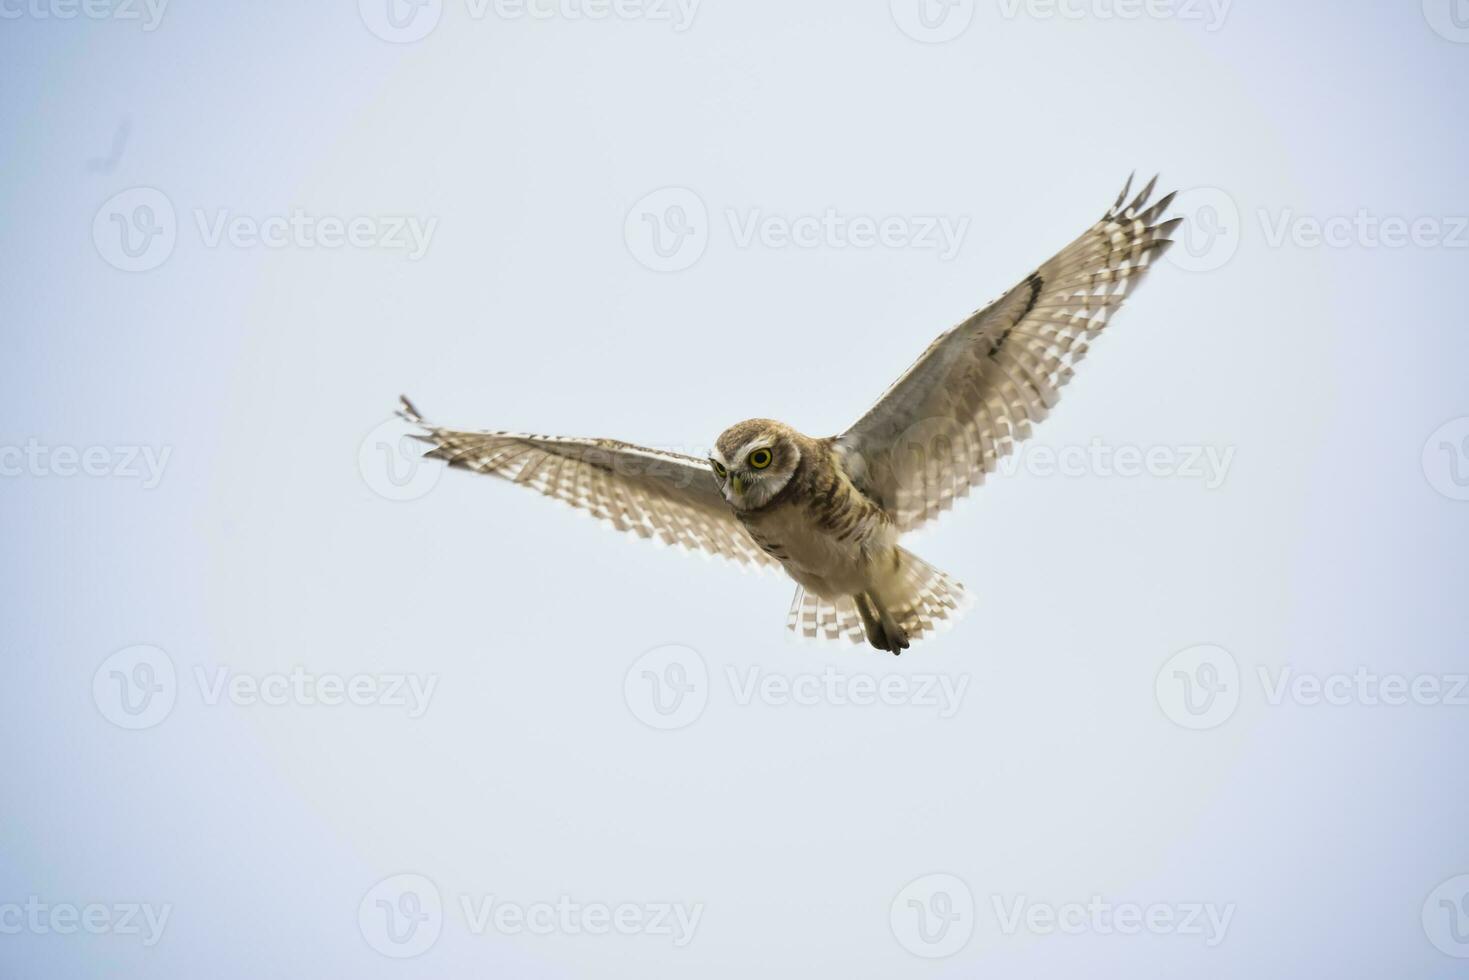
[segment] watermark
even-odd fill
[[[1378,215],[1363,207],[1353,213],[1322,216],[1301,214],[1290,208],[1283,208],[1273,213],[1266,209],[1259,209],[1258,216],[1266,245],[1271,248],[1281,248],[1287,245],[1303,249],[1327,248],[1398,249],[1407,248],[1430,249],[1469,249],[1469,216],[1418,215],[1414,216]]]
[[[172,453],[172,446],[104,445],[79,446],[45,444],[32,437],[23,445],[0,445],[0,477],[67,478],[82,476],[90,478],[110,478],[139,481],[142,489],[151,490],[160,484]]]
[[[173,908],[171,903],[160,904],[124,902],[116,903],[95,902],[83,904],[44,901],[39,896],[31,895],[23,902],[0,902],[0,935],[18,935],[24,933],[35,935],[74,935],[78,933],[140,937],[142,946],[151,948],[161,940]]]
[[[226,245],[241,250],[262,247],[267,249],[338,250],[345,248],[402,252],[409,261],[418,261],[426,254],[438,224],[438,218],[407,214],[338,216],[312,214],[300,208],[293,208],[288,213],[260,216],[233,213],[228,209],[194,209],[192,213],[203,245],[212,249]]]
[[[420,430],[412,424],[398,418],[391,418],[373,428],[358,446],[358,469],[364,483],[375,493],[385,499],[399,502],[419,499],[432,491],[437,484],[445,467],[441,461],[425,459],[426,445],[412,434]]]
[[[1171,211],[1185,219],[1175,235],[1175,243],[1166,256],[1166,261],[1189,272],[1209,272],[1223,267],[1238,253],[1246,224],[1257,224],[1261,242],[1269,249],[1396,250],[1400,249],[1453,250],[1469,248],[1469,215],[1385,214],[1363,207],[1354,211],[1329,214],[1304,213],[1292,207],[1257,207],[1247,222],[1234,196],[1217,187],[1198,187],[1178,193]]]
[[[1462,874],[1445,880],[1430,892],[1423,904],[1421,914],[1423,929],[1430,943],[1441,952],[1448,956],[1461,959],[1469,958],[1469,874]]]
[[[997,932],[1008,937],[1023,933],[1043,937],[1062,935],[1134,936],[1141,935],[1174,936],[1199,939],[1210,949],[1224,942],[1236,911],[1235,903],[1116,901],[1094,893],[1088,900],[1056,903],[1035,900],[1026,895],[991,894],[988,902]],[[905,885],[890,903],[890,924],[894,937],[903,948],[920,958],[935,959],[951,956],[966,947],[976,930],[979,908],[967,883],[953,874],[938,873],[921,876]]]
[[[1169,212],[1184,219],[1174,235],[1174,245],[1165,253],[1164,260],[1184,271],[1197,273],[1210,272],[1224,267],[1237,253],[1242,239],[1243,223],[1239,206],[1229,193],[1218,187],[1202,186],[1179,191]]]
[[[120,192],[104,202],[94,217],[92,232],[94,245],[102,258],[113,267],[126,272],[144,272],[159,268],[171,255],[177,242],[178,226],[174,205],[164,192],[152,187],[135,187]]]
[[[195,664],[189,674],[201,703],[209,708],[227,704],[238,708],[271,707],[350,707],[400,709],[413,721],[423,717],[440,683],[438,674],[380,673],[315,673],[298,666],[284,672],[245,673],[226,666],[207,666]],[[120,650],[104,660],[92,677],[93,700],[103,717],[122,728],[136,730],[151,728],[163,722],[174,710],[180,687],[179,675],[169,654],[154,646],[140,645]]]
[[[211,706],[227,703],[239,707],[268,706],[337,707],[344,706],[402,708],[410,719],[420,719],[427,710],[438,685],[439,676],[398,673],[361,673],[349,675],[309,672],[298,666],[289,671],[258,674],[239,673],[223,665],[211,669],[197,664],[193,669],[193,676],[204,704]]]
[[[773,707],[799,706],[866,707],[877,706],[897,708],[904,707],[930,710],[942,719],[952,718],[959,711],[972,678],[968,675],[926,674],[880,674],[852,673],[828,667],[819,672],[781,673],[766,671],[756,666],[743,669],[727,665],[724,675],[735,704],[743,707],[758,703]]]
[[[873,673],[847,671],[828,666],[818,671],[774,672],[756,666],[740,667],[727,664],[721,677],[727,702],[739,707],[758,705],[780,709],[810,707],[837,709],[907,709],[929,712],[942,719],[950,719],[960,711],[972,679],[970,675]],[[698,720],[709,703],[714,685],[702,655],[687,646],[667,645],[648,651],[633,662],[624,679],[624,699],[633,716],[660,731],[684,728]]]
[[[691,28],[702,0],[464,0],[464,14],[470,21],[479,22],[492,18],[504,22],[644,22],[668,26],[676,33],[682,33]],[[357,0],[361,21],[374,36],[391,43],[406,44],[423,40],[437,28],[444,14],[444,0]]]
[[[630,253],[642,266],[657,272],[678,272],[693,266],[703,256],[720,224],[727,239],[736,249],[798,250],[909,250],[933,252],[941,261],[952,261],[961,251],[972,221],[968,216],[929,214],[897,214],[873,215],[846,212],[834,207],[794,214],[770,212],[760,207],[723,208],[720,221],[712,221],[707,204],[696,192],[684,187],[664,187],[644,196],[630,208],[624,223],[624,238]]]
[[[1302,707],[1328,706],[1341,707],[1358,705],[1367,706],[1469,707],[1469,674],[1424,674],[1378,673],[1362,665],[1350,672],[1320,673],[1298,672],[1288,665],[1273,671],[1268,666],[1258,666],[1256,675],[1267,704],[1271,706],[1290,704]]]
[[[1009,897],[991,896],[991,904],[1001,933],[1010,936],[1023,932],[1038,936],[1066,935],[1133,936],[1142,934],[1199,938],[1207,948],[1213,948],[1224,942],[1236,910],[1235,903],[1224,904],[1189,902],[1176,903],[1156,902],[1152,903],[1116,902],[1095,894],[1086,902],[1076,901],[1057,904],[1034,901],[1024,895]]]
[[[703,199],[693,191],[683,187],[666,187],[649,193],[635,203],[626,216],[624,227],[625,242],[634,258],[642,265],[655,272],[677,272],[691,267],[702,257],[710,240],[710,225],[708,211]]]
[[[565,894],[547,900],[510,900],[498,895],[460,893],[447,906],[457,910],[469,935],[536,936],[649,936],[666,940],[676,948],[685,948],[693,941],[705,908],[702,902],[676,902],[584,901]],[[391,958],[412,958],[427,952],[439,940],[446,923],[446,905],[436,884],[424,875],[407,873],[387,877],[368,890],[357,907],[359,930],[371,949]]]
[[[581,901],[562,895],[552,900],[525,902],[504,900],[492,895],[460,895],[459,905],[469,931],[476,936],[492,932],[504,935],[643,935],[667,938],[675,948],[684,948],[692,942],[704,909],[703,903],[655,902],[650,903]]]
[[[1300,708],[1329,707],[1469,707],[1469,673],[1381,673],[1365,666],[1338,672],[1304,672],[1287,665],[1274,668],[1258,664],[1251,673],[1244,673],[1231,653],[1217,645],[1202,645],[1183,650],[1168,659],[1155,677],[1155,696],[1164,714],[1179,726],[1195,730],[1215,729],[1230,719],[1239,706],[1246,678],[1253,678],[1266,707],[1294,706]]]
[[[137,22],[144,32],[153,32],[160,24],[170,0],[0,0],[0,20],[12,20],[29,19],[43,21],[69,21],[79,19],[100,21]]]
[[[710,683],[707,667],[701,655],[691,648],[679,645],[666,645],[647,651],[631,665],[624,678],[624,700],[632,714],[649,727],[660,730],[673,730],[683,728],[698,720],[708,703]]]
[[[1005,432],[993,432],[951,416],[934,416],[918,420],[890,441],[883,451],[869,456],[851,448],[844,449],[844,463],[854,473],[886,472],[890,468],[900,496],[925,501],[930,493],[931,474],[982,465],[985,471],[1007,479],[1022,473],[1037,479],[1062,478],[1190,480],[1202,483],[1208,491],[1224,485],[1235,459],[1236,447],[1228,445],[1190,444],[1114,444],[1094,436],[1085,444],[1052,445],[1032,439],[1016,442]]]
[[[1422,0],[1422,9],[1424,18],[1432,30],[1445,39],[1457,43],[1469,43],[1469,4],[1462,0]]]
[[[1155,697],[1164,714],[1174,723],[1191,730],[1204,730],[1217,727],[1232,717],[1239,704],[1241,689],[1240,669],[1238,663],[1229,651],[1217,645],[1200,645],[1177,652],[1164,663],[1155,678]]]
[[[407,214],[361,214],[346,216],[313,213],[298,207],[279,213],[262,215],[242,214],[223,208],[214,209],[194,208],[190,213],[199,244],[208,249],[328,250],[370,250],[401,253],[410,261],[418,261],[428,252],[439,218]],[[134,187],[112,196],[100,207],[93,220],[93,242],[100,256],[110,265],[125,272],[144,272],[158,268],[173,254],[181,229],[173,203],[161,190],[149,187]]]
[[[414,43],[427,37],[438,25],[443,15],[443,0],[358,0],[359,15],[363,23],[372,34],[385,41],[400,44]]]
[[[976,919],[973,894],[963,880],[952,874],[927,874],[910,882],[899,891],[890,904],[890,927],[898,943],[911,954],[926,959],[937,959],[951,956],[965,947],[973,935]]]
[[[971,222],[969,216],[921,215],[890,215],[879,217],[846,214],[829,207],[818,213],[790,215],[768,213],[759,208],[725,209],[724,215],[736,248],[748,249],[757,245],[772,250],[793,248],[804,250],[827,249],[873,249],[935,251],[941,261],[951,261],[960,251]]]
[[[1433,432],[1424,444],[1421,459],[1423,472],[1430,486],[1442,496],[1455,501],[1469,501],[1469,416],[1449,420]]]
[[[1029,476],[1043,479],[1059,476],[1069,478],[1136,479],[1141,478],[1191,480],[1201,482],[1208,491],[1223,486],[1234,459],[1236,447],[1204,445],[1109,445],[1094,437],[1086,446],[1072,445],[1053,447],[1042,443],[1026,442],[1017,445],[1014,453],[997,461],[995,472],[1007,478],[1023,471]]]
[[[117,651],[105,659],[94,674],[92,684],[93,700],[104,718],[121,728],[135,730],[151,728],[166,719],[173,709],[178,691],[177,675],[173,662],[166,652],[151,645],[136,645]]]
[[[975,6],[974,0],[890,0],[890,11],[893,21],[904,34],[917,41],[929,44],[938,44],[953,40],[963,34],[973,21]]]
[[[1165,20],[1201,24],[1206,32],[1216,32],[1224,26],[1233,0],[997,0],[1002,17],[1008,21],[1023,17],[1043,21],[1057,20],[1076,21],[1086,20],[1113,21]]]
[[[358,913],[359,930],[369,946],[382,955],[393,958],[412,958],[427,952],[437,941],[443,929],[443,905],[440,893],[434,883],[424,876],[416,874],[398,874],[382,880],[369,889],[359,904]]]

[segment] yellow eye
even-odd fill
[[[717,476],[722,479],[726,476],[726,469],[722,464],[717,461],[711,460],[712,466]]]
[[[755,469],[763,469],[768,467],[772,462],[772,454],[769,449],[764,448],[753,451],[748,458],[748,462],[751,467]]]

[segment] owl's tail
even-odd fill
[[[896,567],[884,581],[865,592],[828,601],[798,586],[786,627],[803,638],[860,642],[865,638],[874,648],[898,654],[916,640],[957,618],[973,601],[962,585],[905,549],[898,548]]]
[[[852,644],[860,644],[865,636],[863,618],[859,613],[854,596],[843,596],[835,600],[825,599],[798,586],[787,618],[787,629],[804,639],[831,641],[844,640]]]
[[[913,640],[919,639],[958,618],[972,601],[961,583],[904,549],[897,547],[898,565],[896,573],[864,594],[873,609],[882,636],[874,638],[872,629],[868,630],[869,643],[898,654]]]

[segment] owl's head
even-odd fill
[[[726,500],[738,510],[756,509],[768,502],[790,482],[801,460],[798,434],[787,426],[768,419],[755,419],[741,422],[727,429],[718,437],[710,461],[715,477]]]

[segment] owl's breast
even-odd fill
[[[888,552],[896,538],[891,526],[878,509],[852,489],[850,498],[835,486],[824,495],[793,499],[766,510],[740,516],[752,538],[764,551],[779,560],[793,579],[819,594],[832,597],[863,592],[869,579],[868,567],[875,555]]]

